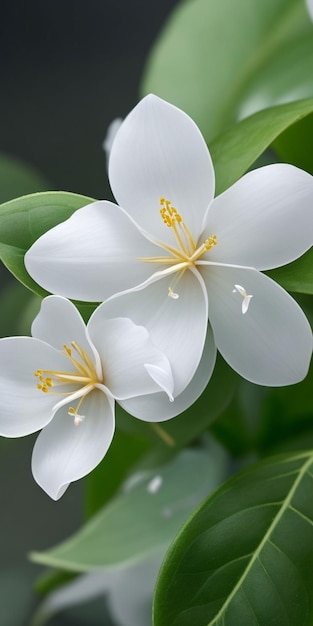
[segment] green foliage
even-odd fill
[[[150,472],[141,472],[132,476],[132,482],[78,532],[67,541],[46,552],[31,554],[32,560],[45,565],[78,572],[135,561],[168,544],[194,506],[200,502],[202,498],[214,488],[223,474],[223,460],[215,453],[205,448],[197,450],[184,450],[170,463]],[[151,482],[157,477],[162,480],[157,491],[153,491]]]
[[[277,269],[267,272],[267,274],[286,289],[290,291],[301,293],[313,294],[313,249],[311,248],[308,252],[294,262]]]
[[[147,64],[142,89],[143,93],[153,92],[185,110],[198,124],[207,140],[211,140],[233,123],[262,109],[313,95],[313,33],[303,0],[262,0],[235,0],[195,0],[179,4],[168,21],[153,49]]]
[[[312,385],[312,366],[306,379],[298,384],[283,388],[270,388],[260,387],[246,381],[242,381],[232,401],[216,422],[211,427],[211,431],[225,448],[234,456],[241,459],[254,458],[284,451],[305,450],[313,445],[313,410],[311,389]]]
[[[93,201],[92,199],[76,194],[64,192],[43,192],[20,197],[0,205],[0,258],[7,267],[20,282],[39,295],[46,295],[45,291],[32,280],[26,271],[24,264],[24,255],[27,250],[41,235],[54,226],[68,218],[77,209]]]
[[[313,623],[313,506],[312,501],[313,453],[305,450],[313,444],[312,369],[304,382],[282,389],[261,387],[240,379],[219,357],[211,380],[200,399],[179,417],[159,425],[143,423],[117,408],[117,432],[105,459],[85,481],[85,514],[89,521],[71,538],[45,552],[31,554],[32,561],[57,569],[38,582],[43,593],[59,587],[79,572],[124,570],[156,553],[161,557],[177,532],[176,537],[164,561],[155,593],[154,626],[269,626],[308,626]],[[144,93],[154,92],[191,114],[208,141],[216,173],[216,194],[222,193],[248,170],[270,146],[282,159],[313,173],[313,28],[302,0],[187,0],[176,7],[148,59],[142,88]],[[31,168],[0,154],[0,218],[0,259],[21,283],[1,292],[1,334],[28,333],[41,296],[47,294],[26,274],[24,254],[38,237],[94,199],[71,193],[44,191],[48,184]],[[266,273],[291,292],[313,294],[313,249],[294,262]],[[232,468],[285,448],[284,456],[269,458],[233,477],[201,504],[181,529],[186,517],[225,475],[225,456],[213,446],[205,446],[208,428],[236,459]],[[86,321],[96,304],[77,303]],[[181,451],[186,444],[198,447]],[[122,485],[131,470],[131,480]],[[161,482],[153,490],[155,478]]]
[[[262,153],[266,150],[281,133],[303,118],[310,115],[313,110],[313,98],[306,99],[276,106],[260,111],[236,124],[218,136],[210,145],[210,151],[213,159],[216,177],[216,196],[229,187],[245,173]],[[313,168],[313,158],[311,149],[311,163]]]
[[[158,424],[156,429],[154,424],[149,424],[135,419],[124,412],[121,408],[117,406],[117,422],[120,428],[129,433],[134,433],[152,441],[154,446],[149,456],[151,468],[160,462],[175,455],[180,448],[193,442],[208,428],[227,407],[233,396],[240,378],[225,362],[218,354],[216,365],[212,377],[200,398],[189,408],[174,419]]]
[[[31,323],[38,311],[39,306],[39,298],[32,294],[19,283],[15,282],[7,285],[1,289],[1,308],[0,331],[0,336],[3,337],[13,335],[29,335],[30,331]]]
[[[269,459],[243,472],[226,483],[205,501],[185,525],[170,548],[162,568],[156,590],[154,609],[154,626],[190,626],[237,626],[244,623],[253,626],[266,626],[270,624],[306,626],[313,622],[313,600],[312,595],[313,575],[312,564],[313,556],[312,451]]]
[[[286,131],[280,135],[274,143],[275,150],[283,161],[290,162],[303,169],[304,169],[313,174],[313,155],[312,151],[313,137],[313,116],[312,113],[294,125],[286,129]]]
[[[85,509],[87,518],[91,517],[108,501],[113,497],[121,483],[125,480],[130,469],[147,450],[150,444],[147,441],[134,435],[116,430],[110,447],[105,457],[92,473],[85,478]]]

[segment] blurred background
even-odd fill
[[[71,191],[97,198],[110,197],[102,142],[109,124],[114,118],[126,115],[139,99],[139,83],[147,54],[161,26],[177,0],[160,0],[150,3],[145,0],[114,0],[92,0],[88,2],[52,0],[2,2],[0,28],[1,89],[0,96],[0,167],[0,201],[40,189],[50,189]],[[36,600],[32,592],[32,584],[41,569],[27,562],[28,551],[45,549],[66,537],[78,527],[82,519],[81,500],[83,483],[73,484],[59,503],[52,502],[33,481],[30,469],[30,458],[35,436],[17,440],[0,439],[0,482],[1,504],[0,527],[0,626],[27,626]],[[22,292],[16,293],[16,285],[5,268],[0,267],[0,293],[1,303],[0,326],[1,336],[26,332],[27,322],[17,322]],[[17,170],[24,163],[31,167],[35,188],[28,188],[28,183],[11,184],[8,166],[14,165]],[[72,617],[59,616],[53,625],[80,624],[109,624],[104,615],[99,622],[90,612],[87,618],[81,610]]]

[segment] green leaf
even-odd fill
[[[313,576],[313,517],[312,480],[313,452],[305,452],[266,460],[243,472],[226,483],[204,502],[186,524],[169,549],[161,571],[156,589],[154,608],[154,626],[236,626],[240,625],[263,626],[274,624],[281,626],[308,626],[313,621],[313,598],[312,594]]]
[[[52,187],[45,178],[32,167],[15,158],[6,155],[0,154],[0,203],[3,203],[19,196],[37,192],[45,191]]]
[[[42,573],[40,577],[36,580],[35,585],[35,589],[38,594],[42,595],[46,595],[59,588],[65,586],[69,582],[73,580],[77,577],[77,574],[62,570],[51,569],[49,568]]]
[[[76,194],[64,192],[44,192],[21,197],[0,205],[0,258],[7,267],[20,282],[39,295],[46,295],[45,291],[32,280],[26,271],[24,264],[24,256],[26,251],[41,235],[54,226],[70,217],[77,209],[94,201],[93,199]]]
[[[289,162],[313,174],[313,153],[312,149],[313,141],[313,115],[311,114],[293,125],[280,135],[274,143],[274,148],[275,150],[283,161]]]
[[[301,293],[313,294],[313,247],[310,250],[294,262],[279,268],[266,272],[271,278],[280,284],[289,291]]]
[[[133,475],[127,489],[114,498],[104,509],[93,517],[84,527],[68,540],[46,552],[31,554],[32,561],[55,567],[78,572],[106,566],[132,562],[168,544],[194,506],[218,483],[224,471],[224,460],[213,450],[184,450],[172,462],[153,471]],[[157,478],[160,483],[153,491],[153,480]]]
[[[313,29],[306,11],[304,0],[252,0],[194,0],[180,3],[172,13],[152,51],[146,67],[142,89],[144,94],[153,92],[182,108],[197,122],[207,140],[211,140],[233,123],[259,110],[296,99],[313,96]]]
[[[130,434],[116,430],[112,443],[107,453],[102,461],[85,479],[85,510],[87,518],[93,516],[115,493],[120,485],[125,479],[131,468],[135,463],[147,450],[150,444],[145,440]]]
[[[229,187],[245,173],[248,169],[272,142],[287,128],[304,117],[312,113],[313,109],[313,98],[309,98],[265,109],[239,122],[220,135],[210,144],[210,150],[214,164],[216,179],[216,191],[217,195]]]

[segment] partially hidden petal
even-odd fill
[[[144,421],[151,422],[163,422],[180,414],[193,404],[203,392],[209,381],[213,372],[216,358],[216,349],[212,331],[210,327],[208,328],[205,344],[199,365],[192,379],[183,392],[176,396],[173,402],[169,402],[165,395],[161,393],[133,398],[119,403],[127,412]]]
[[[195,239],[200,234],[206,209],[214,196],[214,171],[210,155],[204,140],[198,128],[191,118],[178,108],[153,95],[148,95],[140,101],[123,122],[115,138],[111,151],[109,166],[109,178],[113,193],[116,199],[145,230],[163,241],[170,240],[170,230],[165,227],[159,213],[161,196],[170,200],[187,224]]]
[[[198,273],[187,270],[176,275],[164,278],[151,284],[141,291],[119,295],[106,301],[102,306],[107,318],[119,316],[128,317],[136,324],[146,326],[153,342],[168,358],[172,369],[174,381],[174,397],[180,394],[189,383],[197,368],[202,354],[207,330],[208,309],[207,304],[207,294],[202,278]],[[174,299],[168,295],[171,285],[178,297]]]
[[[86,326],[79,312],[73,303],[61,296],[48,296],[42,300],[40,310],[32,324],[32,336],[47,342],[58,350],[62,350],[64,344],[69,344],[74,340],[86,351],[90,350],[89,342],[86,337]]]
[[[25,255],[25,265],[28,272],[37,283],[52,293],[75,299],[96,302],[101,301],[120,291],[130,288],[147,279],[152,274],[150,265],[137,258],[155,256],[156,247],[143,236],[134,223],[121,208],[107,201],[99,201],[78,210],[67,220],[47,232],[38,239]]]
[[[100,462],[108,450],[114,434],[114,409],[112,401],[99,390],[95,390],[85,398],[80,412],[84,412],[84,418],[77,426],[65,407],[58,411],[51,422],[39,435],[34,447],[32,459],[32,470],[35,480],[52,499],[57,500],[62,496],[70,483],[79,479],[91,472]]]
[[[230,366],[246,379],[261,385],[272,386],[283,386],[301,381],[307,374],[312,352],[312,333],[308,322],[302,310],[291,296],[276,283],[265,275],[253,269],[208,266],[203,270],[209,295],[209,315],[218,349]],[[244,290],[241,294],[238,287]]]
[[[261,270],[277,267],[293,261],[311,247],[313,240],[313,176],[291,165],[285,164],[274,164],[254,170],[248,173],[213,201],[208,212],[207,226],[203,234],[204,239],[213,233],[217,236],[217,245],[202,258],[211,261],[251,266]]]
[[[7,437],[17,437],[24,436],[37,431],[45,426],[51,419],[53,415],[53,408],[56,403],[56,397],[37,388],[38,378],[34,375],[38,369],[50,369],[64,370],[64,357],[53,348],[40,340],[29,337],[13,337],[0,339],[0,391],[1,403],[0,426],[0,435]]]
[[[146,328],[137,325],[129,319],[120,317],[108,319],[105,306],[101,305],[94,313],[88,323],[88,333],[99,354],[103,367],[103,383],[117,400],[123,399],[145,394],[157,392],[162,388],[172,396],[174,383],[169,360],[159,348],[155,346]],[[149,367],[159,368],[159,376],[149,371]]]
[[[163,368],[158,365],[152,364],[145,364],[145,368],[151,378],[155,381],[159,388],[160,388],[166,392],[170,401],[174,401],[173,394],[173,389],[174,385],[173,376],[169,377],[167,371]]]

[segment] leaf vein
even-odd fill
[[[229,596],[218,612],[213,621],[211,620],[207,626],[212,626],[230,604],[232,600],[248,575],[254,564],[258,558],[264,546],[271,536],[273,531],[276,527],[286,510],[290,505],[290,503],[303,477],[308,471],[313,462],[313,453],[311,453],[301,469],[296,479],[290,489],[280,509],[272,521],[268,529],[251,559]]]

